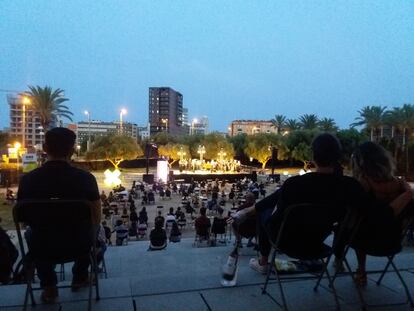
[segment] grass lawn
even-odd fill
[[[12,205],[10,205],[6,204],[5,195],[3,192],[0,192],[0,217],[2,220],[0,224],[5,230],[14,229],[14,224],[12,218]]]

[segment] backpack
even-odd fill
[[[13,271],[13,267],[18,257],[18,252],[16,248],[5,231],[0,227],[0,282],[5,284],[10,281],[10,277]]]

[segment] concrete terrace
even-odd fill
[[[138,310],[170,310],[185,311],[222,310],[231,311],[256,310],[280,310],[280,296],[275,283],[270,284],[268,295],[261,295],[261,288],[265,278],[248,267],[248,260],[255,255],[255,251],[245,247],[241,250],[238,279],[238,285],[233,288],[223,288],[220,284],[220,269],[232,247],[232,243],[220,247],[196,248],[192,247],[193,239],[187,238],[176,244],[169,244],[166,250],[151,252],[147,251],[148,241],[132,242],[125,246],[113,246],[108,248],[106,255],[108,278],[100,280],[101,291],[101,300],[93,303],[93,310],[133,310],[134,301]],[[300,281],[294,279],[283,282],[290,310],[335,310],[333,297],[328,290],[326,279],[317,293],[313,291],[313,280]],[[403,289],[394,274],[388,273],[380,287],[374,284],[378,274],[369,274],[369,283],[364,295],[369,304],[404,303],[406,299]],[[38,305],[31,310],[41,311],[58,310],[86,310],[88,289],[84,289],[77,293],[71,293],[69,289],[60,289],[59,303],[54,305]],[[22,285],[0,286],[0,311],[21,310],[25,287]],[[357,294],[350,277],[342,276],[335,282],[343,310],[354,310],[359,309]],[[395,259],[414,296],[414,273],[413,250],[408,248]],[[369,270],[380,270],[385,264],[385,260],[370,257],[368,263]],[[410,310],[408,303],[397,306],[380,307],[375,310]],[[69,284],[71,277],[69,264],[66,268],[66,283]],[[350,264],[355,266],[355,259],[352,251],[349,257]],[[35,291],[35,297],[39,303],[40,291]]]

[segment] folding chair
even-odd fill
[[[296,204],[288,207],[284,213],[283,221],[278,231],[276,241],[269,240],[273,248],[273,253],[263,289],[262,294],[267,293],[267,286],[273,269],[275,272],[277,281],[283,304],[283,309],[287,310],[287,304],[283,289],[282,282],[283,277],[280,275],[275,266],[275,260],[277,255],[283,253],[294,259],[303,260],[320,260],[322,263],[322,271],[302,278],[305,279],[314,278],[319,280],[320,276],[326,273],[329,284],[332,289],[337,309],[339,309],[339,302],[337,294],[330,275],[327,269],[330,259],[333,253],[332,247],[324,244],[326,237],[330,235],[334,225],[337,220],[337,210],[331,206],[311,204]],[[316,292],[318,283],[314,288]]]
[[[227,243],[227,224],[226,219],[222,218],[214,217],[213,223],[212,225],[211,232],[214,236],[214,240],[217,241],[217,235],[220,235],[221,240],[219,241],[226,245]]]
[[[409,205],[404,210],[395,224],[400,223],[401,232],[397,232],[396,240],[393,243],[376,249],[367,250],[360,248],[367,255],[375,257],[387,257],[387,262],[376,283],[379,287],[381,284],[383,278],[387,272],[395,272],[404,289],[411,308],[414,308],[414,302],[407,285],[394,261],[395,256],[402,251],[402,244],[406,236],[414,222],[413,206]],[[355,248],[355,243],[360,228],[363,224],[364,216],[360,215],[356,220],[352,230],[349,234],[349,236],[343,255],[338,259],[344,263],[347,270],[346,274],[351,276],[356,287],[361,305],[364,311],[367,307],[384,306],[384,305],[367,304],[364,298],[361,286],[358,285],[355,279],[354,273],[351,268],[346,258],[346,256],[350,248]],[[381,226],[381,231],[388,232],[387,228],[385,226]],[[395,303],[393,304],[387,304],[386,306],[400,305],[402,303]],[[337,272],[333,277],[333,282],[336,280]],[[394,227],[389,230],[400,230]],[[388,271],[391,265],[393,271]],[[367,270],[367,275],[371,272]],[[371,273],[375,273],[378,271],[372,271]],[[400,238],[398,239],[398,234]]]
[[[91,263],[91,270],[94,274],[95,280],[96,300],[100,300],[96,260],[96,249],[95,247],[96,235],[92,222],[92,206],[90,202],[82,200],[71,200],[52,199],[48,200],[24,200],[17,202],[13,209],[13,216],[18,237],[21,254],[26,273],[26,289],[23,310],[26,310],[29,297],[33,306],[36,304],[32,291],[41,289],[32,287],[34,274],[33,267],[33,263],[40,261],[44,261],[56,264],[60,264],[74,261],[82,255],[89,254]],[[25,251],[20,225],[23,221],[31,227],[30,241],[27,254]],[[89,289],[88,310],[91,310],[92,294],[92,282],[90,282]],[[71,286],[61,286],[58,288],[67,288]],[[49,219],[55,219],[51,223]]]

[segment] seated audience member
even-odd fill
[[[176,223],[175,220],[172,224],[172,228],[171,228],[169,241],[174,243],[179,242],[180,242],[181,238],[181,233],[178,227],[177,221]]]
[[[167,237],[166,232],[163,228],[164,224],[164,221],[159,218],[155,220],[155,228],[151,230],[150,235],[150,245],[149,250],[161,250],[167,247]]]
[[[174,213],[174,209],[175,208],[171,207],[170,206],[169,211],[167,215],[174,215],[172,216],[176,215]]]
[[[217,235],[220,234],[225,234],[226,232],[227,223],[226,218],[223,217],[223,212],[225,211],[221,208],[219,208],[218,211],[218,215],[214,217],[212,226],[211,231],[213,235],[214,233],[214,239],[217,240]]]
[[[112,231],[111,230],[107,224],[106,220],[105,222],[104,220],[102,223],[103,230],[104,229],[106,240],[106,244],[111,245],[112,245],[111,240]]]
[[[17,195],[18,201],[23,200],[56,198],[67,199],[80,199],[90,201],[92,206],[92,223],[96,228],[100,225],[101,207],[100,196],[95,177],[90,173],[74,167],[70,163],[70,159],[75,150],[74,146],[76,139],[75,133],[67,128],[57,127],[48,131],[45,136],[45,142],[43,146],[48,158],[47,162],[42,166],[24,175],[20,180],[18,193]],[[53,303],[58,296],[57,279],[54,269],[56,263],[42,260],[35,263],[42,290],[41,300],[46,303]],[[87,286],[90,280],[88,270],[90,263],[90,255],[89,250],[78,257],[75,262],[72,269],[73,277],[71,287],[73,291],[77,291],[80,287]],[[29,249],[35,246],[40,247],[41,243],[38,239],[37,228],[32,228],[32,233],[28,245]],[[43,215],[44,222],[53,223],[60,220],[55,219],[51,219],[49,215]],[[80,245],[79,253],[88,247],[88,245]],[[95,229],[91,226],[91,230]],[[28,222],[30,225],[30,218]]]
[[[181,207],[177,207],[175,214],[175,217],[177,220],[180,219],[182,214],[184,214],[181,209]]]
[[[303,203],[331,205],[339,223],[346,213],[346,207],[353,207],[357,209],[363,209],[367,203],[366,196],[360,184],[353,178],[341,175],[336,168],[341,157],[341,145],[336,137],[326,132],[317,136],[312,143],[313,161],[316,167],[316,171],[287,179],[281,188],[259,202],[253,207],[242,210],[236,217],[242,219],[250,213],[257,213],[259,225],[259,247],[260,259],[252,258],[249,265],[253,269],[261,273],[266,273],[268,268],[268,258],[271,248],[270,239],[275,241],[281,224],[285,216],[284,212],[290,205]],[[310,252],[313,250],[312,237],[299,236],[292,233],[280,243],[286,249],[292,248]],[[322,236],[328,236],[332,232],[320,232],[315,227],[315,235]],[[300,245],[292,244],[288,241],[300,241]]]
[[[138,218],[139,219],[137,214],[135,210],[134,210],[130,212],[129,219],[131,223],[135,222],[136,223],[138,222]]]
[[[148,225],[146,224],[148,223],[144,222],[139,221],[137,231],[138,229],[138,238],[142,238],[146,236],[147,230]]]
[[[167,188],[165,192],[166,197],[167,199],[171,199],[171,192],[170,188]]]
[[[206,208],[202,207],[201,209],[200,207],[200,215],[195,221],[195,227],[196,233],[200,238],[209,240],[209,232],[211,225],[210,220],[206,215]]]
[[[121,218],[123,222],[123,223],[127,224],[129,221],[129,217],[128,212],[126,208],[123,208],[123,209],[122,213]]]
[[[148,217],[145,206],[144,205],[139,213],[139,222],[143,222],[147,224],[148,220]]]
[[[151,204],[153,204],[155,202],[155,198],[154,193],[153,191],[149,191],[147,195],[148,199],[148,203]]]
[[[167,228],[169,229],[171,228],[173,223],[176,222],[175,213],[174,215],[173,210],[171,211],[172,207],[166,217],[166,221],[165,223]]]
[[[116,225],[113,232],[117,233],[116,234],[116,245],[118,246],[122,245],[124,241],[128,239],[128,229],[124,224],[122,220],[118,220],[116,223]]]
[[[9,189],[7,189],[6,192],[6,202],[9,204],[13,204],[14,200],[15,200],[15,196],[13,190]]]
[[[370,207],[365,218],[361,224],[352,246],[354,247],[357,256],[358,266],[355,277],[356,282],[363,287],[367,284],[366,263],[366,251],[390,250],[400,243],[401,227],[399,219],[401,214],[413,198],[413,192],[408,184],[404,180],[394,177],[394,165],[392,157],[384,148],[377,144],[372,142],[367,142],[360,145],[353,153],[351,160],[353,175],[359,182],[374,202]]]
[[[158,211],[158,214],[156,218],[155,216],[154,223],[158,222],[162,223],[162,227],[164,227],[165,223],[165,219],[162,215],[162,212],[160,211]]]

